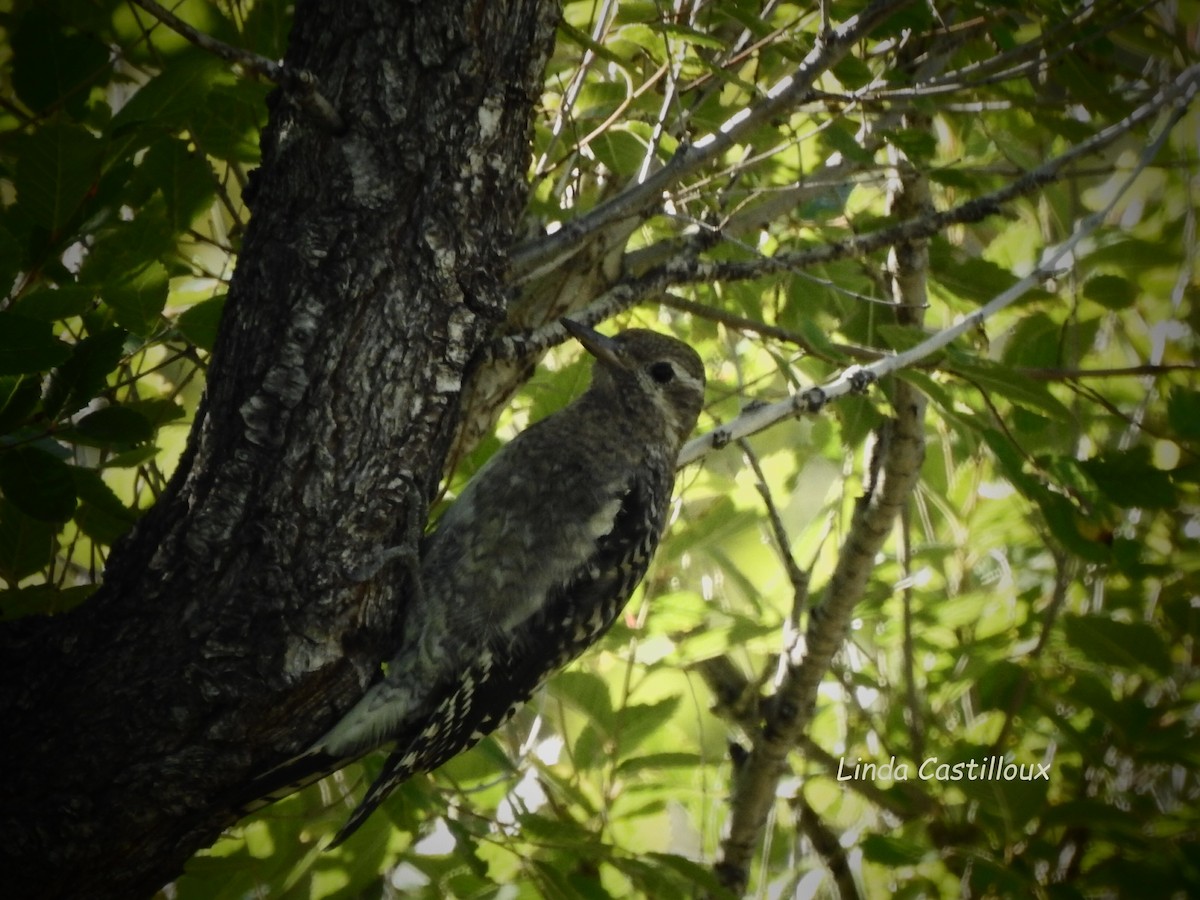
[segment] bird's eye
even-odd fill
[[[656,362],[649,367],[649,372],[652,378],[657,382],[664,385],[674,379],[675,373],[673,366],[668,362]]]

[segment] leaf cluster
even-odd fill
[[[128,530],[165,485],[196,407],[208,354],[212,350],[234,254],[247,214],[242,198],[248,167],[258,160],[257,134],[265,120],[265,85],[236,77],[227,65],[180,42],[134,6],[98,3],[17,3],[2,19],[8,51],[0,77],[7,100],[0,114],[0,280],[6,294],[0,306],[0,613],[5,617],[64,610],[86,596],[102,569],[108,547]],[[224,35],[253,35],[266,47],[283,43],[281,11],[267,2],[243,16],[213,12],[207,26]]]

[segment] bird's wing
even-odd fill
[[[461,673],[452,673],[432,695],[438,698],[431,713],[411,721],[363,799],[330,846],[338,845],[357,829],[394,788],[418,772],[430,771],[474,744],[508,720],[547,677],[579,655],[609,629],[644,574],[661,535],[671,488],[642,474],[625,492],[611,531],[597,539],[595,551],[566,582],[551,591],[544,606],[509,635],[493,639]],[[657,476],[670,480],[674,473],[667,472]]]

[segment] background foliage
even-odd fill
[[[1168,120],[1160,110],[1002,207],[930,229],[925,332],[946,328],[1022,278],[1089,213],[1117,203],[1061,270],[965,338],[899,375],[929,398],[926,457],[918,490],[876,562],[846,645],[823,681],[815,713],[780,785],[750,886],[762,896],[1181,896],[1200,892],[1197,825],[1198,440],[1196,219],[1198,113],[1192,104],[1149,166],[1142,153]],[[572,286],[623,325],[647,325],[683,336],[704,355],[712,381],[703,429],[921,339],[893,319],[886,247],[813,261],[807,252],[890,227],[898,171],[946,210],[993,192],[1127,117],[1171,83],[1197,83],[1198,4],[910,4],[857,43],[790,106],[741,124],[818,45],[823,13],[839,25],[861,5],[714,0],[710,2],[567,2],[534,136],[528,240],[515,254],[513,332],[553,319],[546,297]],[[809,615],[805,572],[819,598],[869,479],[872,436],[888,417],[894,379],[865,395],[841,399],[819,418],[787,421],[681,471],[676,518],[649,577],[612,633],[497,734],[430,777],[412,781],[342,849],[319,853],[377,763],[370,759],[257,815],[197,857],[170,894],[180,897],[411,892],[421,896],[665,896],[718,887],[712,873],[745,753]],[[4,5],[0,109],[0,616],[59,612],[85,600],[113,543],[154,499],[183,447],[236,255],[268,86],[195,49],[127,2],[11,2]],[[448,479],[449,498],[506,436],[564,404],[587,377],[577,349],[558,348]],[[288,4],[186,1],[175,12],[214,37],[275,59],[283,54]],[[1049,766],[1049,781],[947,781],[916,778],[921,760],[956,762],[996,756]],[[723,132],[736,139],[654,192],[652,213],[588,220]],[[910,780],[838,780],[838,769],[891,760],[910,764]],[[547,230],[591,252],[548,266]]]

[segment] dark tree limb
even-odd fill
[[[404,528],[414,506],[422,517],[457,423],[458,395],[470,361],[505,315],[504,258],[525,201],[530,122],[558,10],[549,0],[415,4],[370,0],[352,4],[300,0],[285,65],[314,73],[347,128],[335,134],[276,94],[252,191],[253,211],[209,373],[207,393],[177,472],[158,503],[114,550],[101,590],[69,616],[18,621],[0,632],[0,712],[5,724],[0,812],[0,863],[6,896],[136,897],[154,892],[236,818],[228,798],[250,777],[309,742],[357,697],[394,635],[407,590],[397,566],[365,566],[383,548],[412,543]]]

